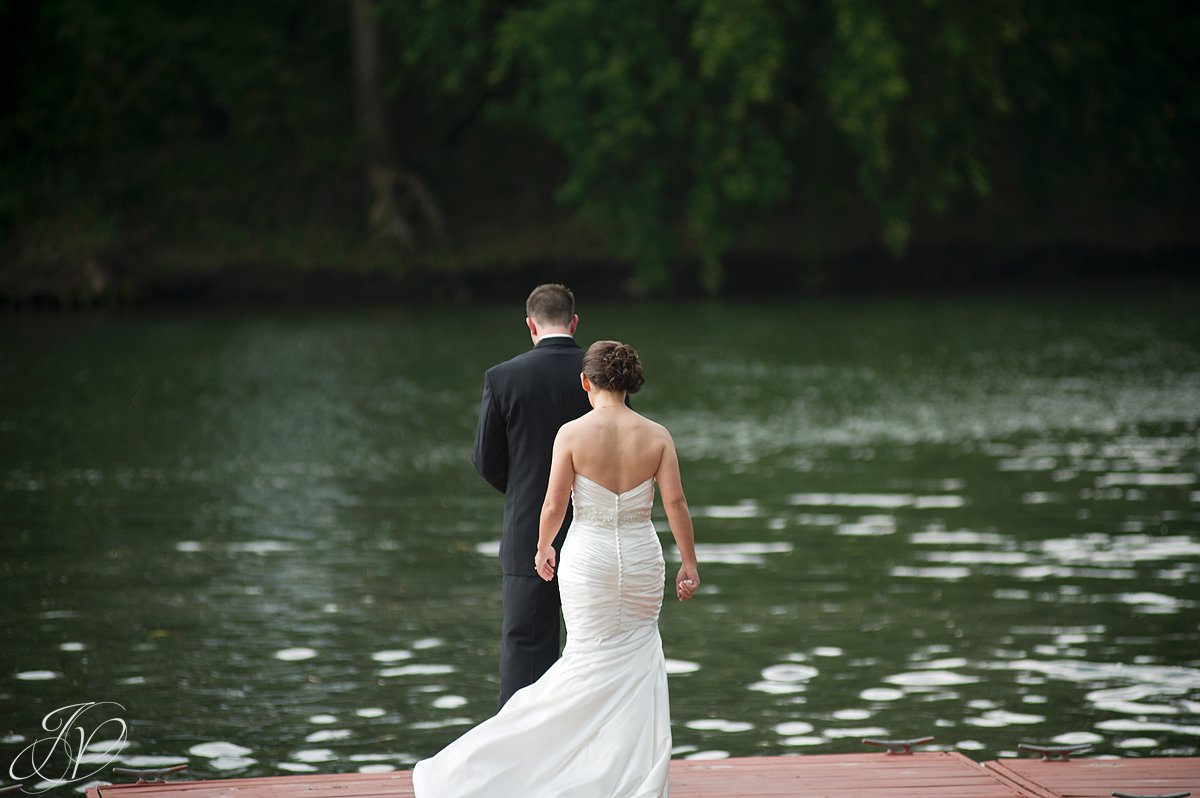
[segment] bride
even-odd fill
[[[609,340],[593,344],[584,355],[581,383],[594,410],[560,428],[556,439],[535,560],[536,571],[544,580],[559,578],[567,640],[563,655],[538,681],[516,693],[497,714],[463,735],[432,758],[417,763],[412,780],[417,798],[506,798],[514,796],[609,798],[666,798],[671,739],[666,669],[657,623],[662,602],[665,568],[661,547],[650,517],[655,482],[683,563],[674,582],[677,599],[687,601],[699,587],[693,530],[673,441],[666,429],[629,409],[625,395],[636,392],[645,380],[634,348]],[[552,543],[570,500],[575,513],[558,562]]]

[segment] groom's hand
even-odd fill
[[[556,562],[556,555],[553,546],[548,546],[544,548],[539,548],[535,556],[535,569],[538,575],[545,581],[550,581],[554,578],[554,574]]]
[[[700,580],[695,564],[689,565],[684,564],[680,569],[676,579],[676,590],[678,601],[685,601],[691,598],[700,585]]]

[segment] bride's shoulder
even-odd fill
[[[556,439],[566,441],[578,438],[586,433],[589,428],[594,425],[588,415],[586,415],[564,423],[557,432]]]
[[[665,426],[644,416],[639,416],[641,422],[644,426],[644,431],[653,436],[667,440],[671,439],[670,433]]]
[[[564,423],[559,428],[557,435],[561,437],[565,435],[571,435],[586,425],[586,415]]]

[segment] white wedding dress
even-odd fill
[[[664,591],[664,562],[660,543],[649,517],[654,493],[653,478],[620,495],[581,475],[576,476],[572,491],[574,518],[559,557],[558,576],[568,639],[562,656],[537,682],[515,693],[498,714],[467,732],[432,758],[417,763],[412,780],[418,798],[665,798],[672,743],[665,662],[657,624]]]

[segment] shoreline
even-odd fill
[[[411,305],[459,306],[482,305],[525,294],[532,285],[548,281],[563,282],[595,302],[640,299],[691,300],[760,300],[857,297],[970,296],[986,293],[1087,292],[1144,287],[1200,292],[1200,247],[1145,252],[1121,251],[1084,247],[1055,247],[1011,253],[973,247],[916,251],[899,261],[875,251],[818,262],[790,254],[753,253],[725,259],[723,284],[716,296],[704,292],[690,263],[673,264],[670,289],[648,292],[639,283],[632,264],[606,259],[543,259],[487,265],[451,266],[424,262],[405,267],[357,266],[298,267],[275,263],[230,261],[155,271],[140,270],[118,260],[108,267],[89,257],[73,268],[61,264],[57,270],[24,268],[24,277],[0,269],[0,313],[199,308],[299,308]]]

